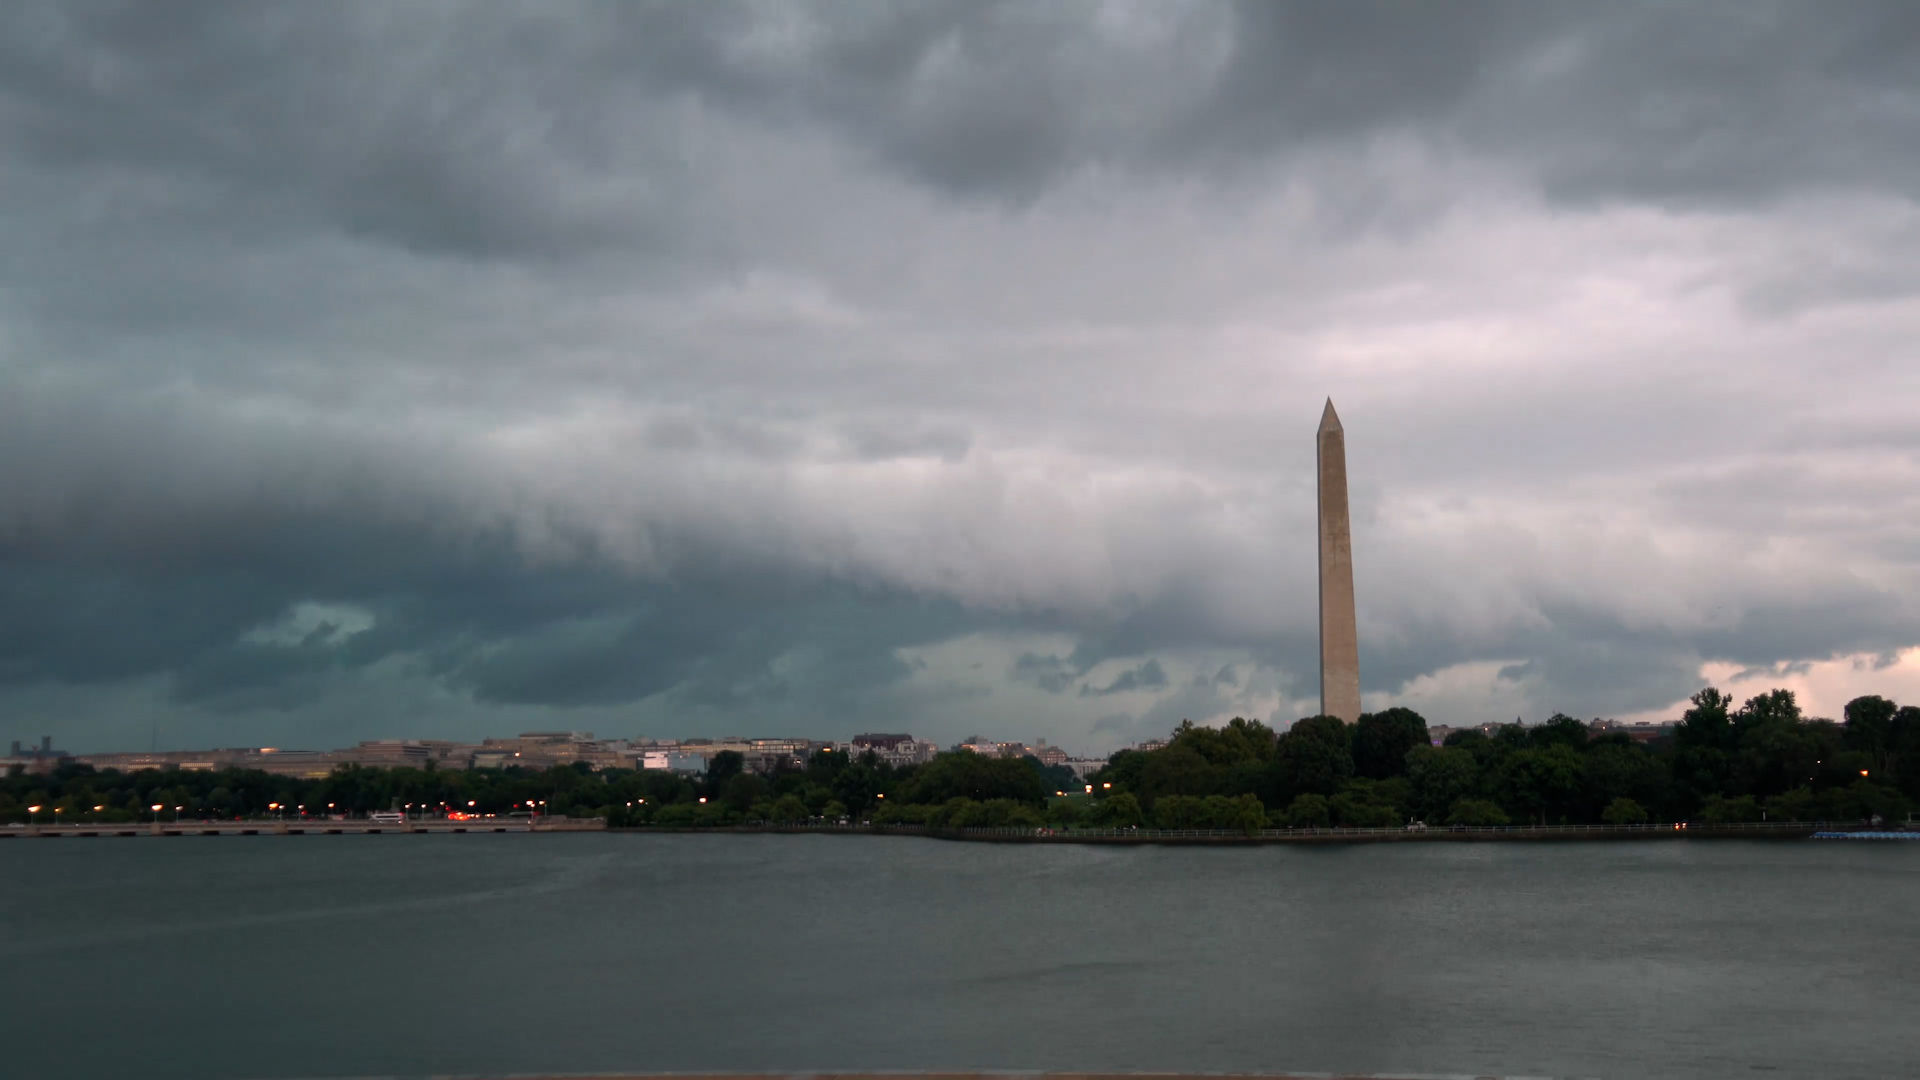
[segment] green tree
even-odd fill
[[[1700,818],[1707,824],[1716,825],[1761,821],[1762,809],[1751,795],[1745,795],[1734,798],[1716,795],[1709,798],[1701,809]]]
[[[1631,825],[1644,824],[1650,819],[1647,811],[1637,802],[1630,798],[1620,797],[1612,800],[1601,814],[1602,822],[1611,825]]]
[[[1208,825],[1204,800],[1198,797],[1182,795],[1166,795],[1157,800],[1152,808],[1153,817],[1159,828],[1180,830],[1202,828]]]
[[[1497,779],[1504,804],[1544,821],[1549,814],[1565,814],[1581,788],[1583,763],[1579,755],[1568,745],[1556,745],[1545,749],[1516,751],[1503,759]]]
[[[1479,777],[1479,767],[1471,751],[1460,746],[1436,747],[1415,747],[1407,756],[1407,773],[1410,784],[1414,815],[1423,820],[1441,821],[1455,802],[1470,795],[1475,790]]]
[[[909,803],[938,804],[959,796],[982,802],[998,798],[1010,798],[1039,807],[1050,793],[1034,770],[1020,759],[990,757],[967,751],[941,753],[923,765],[898,791],[889,794],[889,801],[898,796]]]
[[[1813,809],[1816,796],[1810,787],[1802,786],[1766,799],[1763,806],[1763,815],[1766,820],[1795,822],[1813,820]]]
[[[1430,745],[1427,721],[1411,709],[1396,707],[1378,713],[1362,714],[1351,733],[1354,774],[1363,778],[1382,779],[1406,775],[1408,753],[1415,748]]]
[[[833,781],[831,788],[836,799],[845,805],[847,812],[857,817],[865,816],[879,799],[879,780],[874,771],[866,765],[854,764],[840,771]]]
[[[721,800],[727,806],[737,811],[745,812],[765,794],[766,786],[765,781],[755,774],[742,772],[735,775],[727,781],[722,791]]]
[[[1095,825],[1110,828],[1124,828],[1140,826],[1144,821],[1144,814],[1138,800],[1131,793],[1123,792],[1096,802],[1092,817]]]
[[[1151,756],[1145,752],[1134,750],[1121,750],[1110,756],[1107,765],[1090,779],[1096,795],[1101,795],[1110,790],[1117,792],[1134,792],[1140,789],[1140,779]]]
[[[1236,796],[1209,796],[1205,801],[1205,809],[1211,827],[1230,830],[1242,831],[1252,834],[1269,826],[1269,819],[1266,809],[1258,798],[1249,793]]]
[[[738,751],[721,751],[713,756],[707,767],[706,776],[709,791],[717,793],[724,790],[726,784],[735,776],[739,775],[744,769],[744,756]]]
[[[1453,805],[1447,819],[1447,825],[1474,827],[1505,826],[1510,822],[1508,815],[1495,803],[1482,799],[1461,799]]]
[[[1658,805],[1666,798],[1667,773],[1663,762],[1644,747],[1623,736],[1611,736],[1592,742],[1584,755],[1583,791],[1579,801],[1587,815],[1606,808],[1614,798],[1625,798],[1645,806]]]
[[[1273,731],[1263,724],[1236,716],[1222,728],[1199,727],[1186,720],[1175,731],[1168,750],[1177,747],[1195,752],[1210,765],[1225,768],[1247,762],[1262,762],[1270,760],[1274,755],[1276,739]]]
[[[1144,807],[1152,809],[1160,798],[1171,796],[1203,796],[1214,791],[1222,772],[1189,746],[1176,743],[1150,755],[1140,777],[1137,794]]]
[[[1047,819],[1049,823],[1062,828],[1071,828],[1082,823],[1088,817],[1087,808],[1090,804],[1085,800],[1070,798],[1054,798],[1047,802]]]
[[[1313,792],[1295,796],[1286,813],[1286,820],[1291,827],[1325,827],[1331,822],[1331,812],[1328,800],[1325,796]]]
[[[1020,760],[1039,775],[1041,785],[1044,791],[1062,793],[1081,790],[1082,783],[1071,767],[1064,765],[1046,765],[1033,755],[1024,755]]]
[[[1588,742],[1589,732],[1588,726],[1575,718],[1556,712],[1543,724],[1529,731],[1529,745],[1535,748],[1544,749],[1556,746],[1565,746],[1578,750]]]
[[[1682,721],[1675,733],[1676,745],[1681,749],[1706,749],[1730,751],[1734,744],[1734,732],[1730,717],[1732,700],[1715,688],[1708,686],[1690,697],[1693,707],[1683,713]]]
[[[1907,798],[1920,801],[1920,707],[1904,706],[1895,713],[1890,730],[1890,742],[1894,759],[1892,771],[1900,790]]]
[[[1333,795],[1354,772],[1349,727],[1337,717],[1317,716],[1299,720],[1278,740],[1274,764],[1280,794],[1285,798],[1300,794]]]
[[[787,794],[774,801],[769,811],[770,819],[777,822],[791,823],[806,821],[810,815],[806,804],[795,794]]]
[[[1376,828],[1393,826],[1401,822],[1394,807],[1375,801],[1368,790],[1349,788],[1329,800],[1329,809],[1336,823],[1343,826]]]
[[[651,821],[656,827],[692,827],[697,821],[699,807],[693,804],[680,803],[661,807],[652,812]]]
[[[1867,754],[1872,763],[1869,767],[1873,773],[1889,772],[1894,748],[1894,720],[1899,710],[1893,701],[1877,696],[1862,696],[1849,701],[1844,708],[1846,745],[1850,749]]]

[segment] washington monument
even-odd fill
[[[1357,649],[1357,631],[1343,428],[1329,397],[1317,434],[1317,485],[1318,497],[1321,714],[1338,717],[1348,723],[1357,722],[1361,712]]]

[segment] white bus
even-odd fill
[[[369,818],[373,823],[394,824],[402,823],[405,819],[401,811],[376,811],[369,814]]]

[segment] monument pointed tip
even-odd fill
[[[1343,429],[1330,397],[1326,401],[1320,426],[1320,431],[1339,431]]]

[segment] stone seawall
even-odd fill
[[[912,826],[770,824],[721,827],[636,828],[616,831],[644,833],[773,833],[866,836],[909,836],[965,842],[1014,843],[1229,845],[1453,842],[1593,841],[1721,839],[1805,839],[1816,833],[1866,829],[1860,824],[1804,823],[1758,823],[1715,826],[1691,825],[1530,827],[1405,829],[1268,829],[1254,833],[1220,830],[1065,830],[1022,828],[988,829],[940,829]]]

